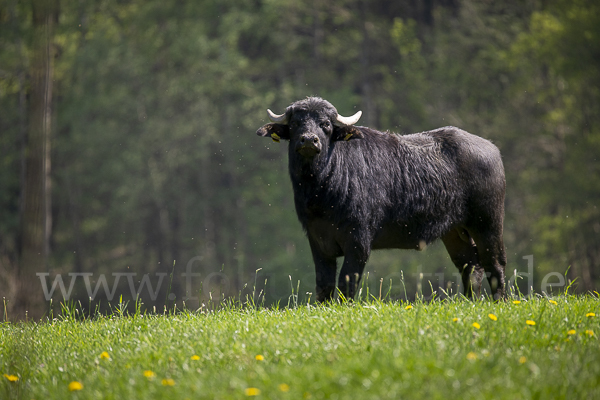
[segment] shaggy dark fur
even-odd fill
[[[502,235],[503,227],[505,184],[504,170],[499,151],[491,142],[454,127],[448,127],[404,136],[381,132],[365,127],[333,126],[338,111],[328,102],[319,98],[306,98],[287,107],[288,125],[270,123],[257,130],[258,135],[289,140],[289,171],[293,186],[297,215],[307,234],[316,268],[316,294],[319,301],[332,299],[336,284],[336,257],[345,256],[339,276],[338,287],[346,298],[353,299],[365,265],[372,249],[398,248],[419,250],[440,237],[453,261],[461,272],[466,295],[470,297],[479,292],[485,271],[495,298],[504,297],[505,285],[504,270],[506,259]]]

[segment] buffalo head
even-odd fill
[[[354,139],[362,137],[361,132],[353,126],[359,119],[363,112],[359,111],[351,117],[344,117],[339,115],[335,107],[327,101],[316,97],[309,98],[296,102],[289,106],[283,114],[278,115],[267,109],[271,122],[258,129],[257,134],[264,137],[268,136],[278,143],[282,139],[290,141],[290,150],[306,159],[312,159],[328,147],[333,141]]]

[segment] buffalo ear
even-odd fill
[[[275,123],[270,123],[263,126],[257,130],[256,135],[264,137],[271,137],[275,142],[279,142],[281,140],[279,139],[290,140],[290,130],[288,125],[279,124]]]
[[[358,128],[354,126],[346,126],[342,127],[335,127],[334,131],[332,135],[332,141],[346,141],[354,139],[361,139],[364,137],[362,131]]]

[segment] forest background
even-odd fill
[[[287,147],[253,134],[267,120],[266,107],[280,114],[292,102],[314,94],[331,101],[343,116],[363,110],[360,124],[404,134],[452,124],[493,141],[502,151],[507,178],[505,241],[508,257],[507,278],[519,273],[522,292],[549,290],[575,280],[574,290],[587,291],[600,287],[600,57],[600,3],[592,0],[497,1],[451,0],[396,1],[362,0],[297,1],[293,0],[216,1],[114,0],[0,0],[0,291],[8,317],[38,316],[47,311],[48,298],[78,300],[91,307],[141,296],[145,306],[161,308],[168,303],[196,307],[228,296],[261,298],[266,304],[287,300],[292,292],[308,298],[314,287],[314,271],[308,243],[297,220],[287,170]],[[367,266],[369,292],[400,298],[460,291],[455,270],[440,243],[421,251],[376,251]]]

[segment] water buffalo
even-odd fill
[[[316,269],[316,297],[320,302],[332,299],[336,287],[337,257],[345,256],[337,286],[346,299],[353,299],[371,249],[422,249],[436,239],[441,238],[453,262],[461,273],[466,297],[478,295],[485,272],[495,299],[504,297],[506,256],[503,241],[505,178],[500,152],[491,142],[455,127],[449,127],[408,135],[400,135],[355,125],[361,115],[360,111],[351,117],[341,117],[332,103],[317,97],[310,97],[292,104],[280,116],[267,109],[271,122],[256,130],[259,136],[289,141],[289,172],[293,186],[296,212],[308,238]]]

